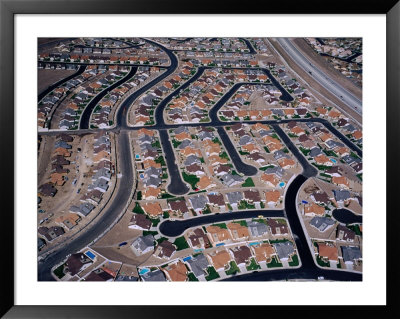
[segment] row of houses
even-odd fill
[[[172,50],[181,50],[204,51],[228,51],[233,52],[237,51],[242,53],[249,52],[249,50],[246,44],[243,40],[236,38],[192,38],[185,40],[177,40],[169,38],[157,38],[156,40],[161,42],[165,45]]]
[[[94,135],[93,152],[93,174],[91,177],[91,182],[87,188],[87,192],[81,196],[79,205],[73,205],[69,208],[69,212],[77,214],[82,217],[88,216],[100,203],[105,192],[107,192],[111,178],[114,173],[114,165],[112,161],[111,150],[111,141],[108,132],[102,132],[100,131]]]
[[[131,93],[133,88],[134,89],[139,86],[147,80],[151,76],[160,72],[160,69],[156,67],[139,67],[135,75],[130,79],[128,81],[109,92],[106,96],[101,99],[94,109],[92,114],[90,123],[91,127],[96,128],[107,128],[113,124],[112,111],[115,106],[127,93]]]
[[[127,73],[119,71],[109,71],[105,72],[90,68],[88,72],[90,74],[94,74],[98,75],[96,79],[93,79],[89,84],[82,85],[77,89],[64,110],[60,113],[59,128],[66,130],[76,128],[79,122],[80,116],[84,108],[96,95],[122,78]]]
[[[160,85],[149,91],[140,98],[134,110],[135,121],[135,125],[143,126],[144,125],[150,125],[154,124],[154,110],[156,106],[161,100],[171,92],[177,88],[194,73],[193,65],[189,62],[185,62],[179,67],[177,74],[174,75]]]

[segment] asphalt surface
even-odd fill
[[[267,217],[276,217],[281,218],[285,217],[283,210],[245,210],[243,211],[239,211],[228,213],[224,213],[213,215],[204,215],[199,217],[183,220],[166,220],[162,222],[159,226],[159,230],[162,235],[169,237],[177,237],[183,234],[185,230],[194,227],[221,222],[228,221],[232,221],[238,219],[256,218],[260,215]]]
[[[361,215],[357,215],[350,211],[350,210],[343,208],[341,209],[336,209],[332,211],[332,215],[335,219],[341,223],[347,224],[358,223],[362,223],[362,217]]]
[[[277,38],[278,42],[282,47],[297,64],[301,67],[311,76],[322,85],[329,91],[334,95],[340,99],[347,105],[360,115],[362,114],[362,102],[356,97],[344,88],[338,83],[330,78],[323,72],[317,68],[291,43],[290,39],[286,38]]]
[[[167,191],[172,194],[176,195],[180,195],[185,194],[191,189],[182,179],[179,168],[176,162],[175,156],[167,130],[159,130],[160,138],[163,151],[165,155],[165,159],[168,169],[170,181],[169,185],[167,187]]]
[[[100,100],[115,88],[121,85],[130,79],[135,75],[137,71],[137,67],[131,67],[130,71],[122,78],[111,85],[107,88],[103,90],[94,97],[87,105],[83,111],[80,120],[80,126],[79,124],[80,129],[88,129],[90,126],[90,121],[91,115],[95,107],[100,101]]]
[[[81,74],[85,71],[86,67],[86,65],[81,65],[77,71],[69,76],[60,80],[57,82],[51,85],[46,89],[39,94],[38,97],[38,102],[39,102],[49,93],[54,89],[59,86],[65,83],[71,79]]]

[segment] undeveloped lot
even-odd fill
[[[76,72],[75,70],[68,70],[58,69],[54,70],[50,69],[38,69],[38,94],[39,94],[50,86],[58,81],[67,77]]]

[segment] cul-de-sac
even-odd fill
[[[362,189],[363,164],[362,103],[362,38],[188,38],[184,37],[156,38],[115,37],[111,38],[38,38],[37,163],[37,230],[38,281],[361,281],[363,264]]]

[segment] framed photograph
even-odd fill
[[[328,8],[318,1],[252,4],[239,7],[206,1],[197,7],[180,1],[17,1],[0,1],[1,124],[4,174],[3,255],[1,268],[6,275],[2,289],[1,315],[5,318],[155,318],[178,315],[187,310],[197,316],[222,315],[235,305],[241,313],[247,310],[280,314],[283,309],[292,315],[307,315],[314,305],[337,316],[352,317],[367,310],[388,317],[395,316],[394,230],[395,218],[394,186],[389,183],[386,175],[396,175],[398,126],[399,80],[399,4],[395,1],[340,1]]]

